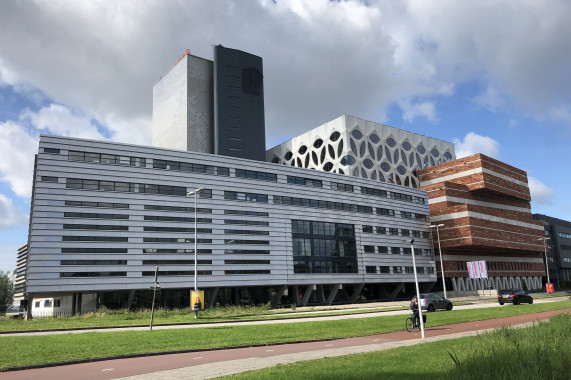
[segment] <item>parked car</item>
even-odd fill
[[[522,303],[522,302],[532,304],[534,299],[526,292],[522,289],[507,289],[503,290],[498,290],[498,301],[501,306],[505,303],[512,303],[515,305]]]
[[[446,299],[437,294],[433,294],[429,293],[430,294],[420,294],[420,299],[421,309],[429,311],[427,312],[432,312],[438,309],[452,310],[454,304],[448,299]],[[411,303],[414,299],[414,296],[411,301]]]
[[[25,315],[25,309],[16,307],[17,306],[11,306],[7,308],[5,315],[8,317],[19,318],[23,318]]]

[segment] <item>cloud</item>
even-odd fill
[[[1,194],[0,195],[0,215],[3,215],[0,219],[0,229],[4,229],[16,227],[25,225],[28,220],[28,216],[23,213],[14,206],[12,200]]]
[[[424,117],[432,123],[437,123],[438,119],[436,115],[436,109],[435,102],[426,101],[412,104],[407,102],[401,102],[400,105],[403,112],[403,119],[408,122],[412,123],[416,117]]]
[[[495,140],[489,137],[479,135],[473,132],[469,132],[462,141],[458,139],[454,139],[456,157],[460,158],[479,153],[498,159],[500,144]]]
[[[0,270],[4,272],[4,273],[9,272],[13,272],[16,268],[16,254],[18,250],[23,244],[18,245],[14,244],[0,244]]]
[[[555,195],[553,189],[547,186],[537,179],[533,177],[528,177],[528,183],[531,195],[532,203],[539,205],[549,205],[553,202]]]
[[[38,150],[38,138],[29,134],[23,126],[11,121],[0,123],[0,150],[3,156],[0,162],[0,180],[9,184],[12,191],[17,195],[23,197],[29,197],[31,193],[33,175],[34,157]]]

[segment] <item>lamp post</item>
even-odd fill
[[[188,193],[187,195],[190,196],[194,196],[195,203],[194,208],[194,236],[194,290],[197,291],[197,236],[197,201],[198,193],[199,193],[204,189],[200,188],[199,188],[194,191]]]
[[[547,243],[546,245],[547,240],[551,240],[550,239],[549,237],[544,237],[542,238],[537,239],[540,240],[544,240],[544,250],[546,266],[547,281],[548,285],[550,282],[548,266],[547,247]]]
[[[425,335],[424,324],[423,320],[421,303],[417,273],[415,259],[414,244],[413,246],[414,240],[415,239],[411,239],[410,241],[412,258],[413,262],[413,269],[415,281],[416,293],[418,304],[419,317],[421,330],[421,335],[422,339],[425,339]]]
[[[431,228],[436,228],[438,242],[440,259],[441,269],[442,281],[444,293],[444,298],[447,298],[445,280],[443,265],[443,262],[441,250],[441,245],[439,236],[439,232],[438,228],[444,226],[444,224],[439,224],[437,225],[430,225]]]

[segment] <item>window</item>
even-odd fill
[[[388,266],[380,266],[380,273],[390,273],[390,267]]]
[[[107,181],[89,180],[68,178],[66,181],[66,188],[71,189],[97,190],[104,191],[117,191],[137,193],[144,193],[164,195],[187,196],[187,191],[185,187],[146,184],[117,182]],[[200,193],[202,197],[206,196],[202,193],[209,193],[204,190]]]
[[[398,228],[389,228],[389,234],[392,235],[397,236],[399,235]]]
[[[49,300],[44,300],[44,307],[49,308],[47,307],[52,307],[52,300],[48,299]]]
[[[386,234],[387,232],[386,227],[376,227],[376,233],[379,234]]]
[[[199,164],[163,160],[153,159],[153,169],[173,170],[185,172],[197,173],[202,174],[208,174],[225,176],[229,176],[229,170],[228,168]]]
[[[411,266],[406,266],[405,269],[405,273],[409,274],[413,274],[414,272],[414,268]]]
[[[376,247],[378,248],[378,253],[385,254],[389,253],[388,252],[388,247],[386,246],[380,246]]]
[[[56,299],[54,300],[54,304],[53,306],[58,308],[61,307],[61,299]]]
[[[377,273],[376,266],[366,266],[366,273],[372,274]]]
[[[112,208],[127,209],[129,208],[129,204],[117,203],[97,202],[81,201],[65,201],[65,205],[67,206],[84,207],[89,207]]]
[[[416,230],[412,230],[411,233],[412,231],[412,237],[418,237],[418,239],[421,235],[421,232]]]
[[[410,236],[410,230],[406,229],[401,229],[401,236]]]
[[[53,154],[60,154],[60,149],[50,148],[44,148],[44,152],[46,153]]]
[[[401,218],[408,219],[413,219],[413,214],[410,212],[401,211],[400,214],[401,214]]]
[[[376,208],[377,214],[384,216],[394,216],[395,214],[394,210],[390,209],[382,208]]]
[[[400,247],[391,247],[391,254],[400,254],[401,252]]]
[[[48,176],[41,176],[41,181],[44,182],[50,182],[57,183],[58,181],[58,177]]]
[[[277,175],[274,173],[258,172],[258,171],[239,169],[235,169],[236,177],[249,179],[253,179],[276,182],[277,180]]]
[[[88,152],[76,151],[68,151],[68,160],[73,161],[80,161],[97,163],[125,165],[127,166],[146,167],[146,159],[141,157],[117,156],[119,155],[104,154]]]
[[[367,253],[373,253],[375,252],[375,248],[374,246],[366,245],[364,247],[364,252]]]
[[[34,306],[36,308],[40,308],[40,301],[35,301]]]
[[[97,241],[120,242],[128,242],[128,237],[124,237],[102,236],[62,236],[62,241]]]
[[[373,233],[373,227],[369,225],[363,225],[362,228],[363,232],[366,233]]]
[[[361,186],[361,194],[370,195],[374,195],[374,196],[386,198],[387,197],[387,193],[385,190],[381,190],[367,187]]]
[[[339,191],[352,192],[354,191],[354,189],[353,185],[341,183],[333,182],[331,182],[331,189]]]
[[[400,266],[393,266],[393,273],[402,273],[402,267]]]
[[[268,196],[264,194],[247,193],[230,191],[224,191],[224,200],[233,200],[246,201],[264,203],[268,203]]]
[[[415,214],[415,219],[418,220],[425,221],[427,220],[427,216],[423,214]]]
[[[404,248],[403,249],[403,254],[408,255],[410,255],[412,251],[411,248],[406,247]]]
[[[287,176],[287,181],[288,183],[313,187],[322,187],[322,181],[320,180],[313,179],[300,177],[292,176]]]

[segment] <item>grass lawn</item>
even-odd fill
[[[153,325],[166,324],[197,323],[231,321],[257,320],[291,318],[301,318],[318,315],[323,316],[344,314],[371,313],[380,311],[403,310],[407,307],[393,307],[373,308],[365,310],[338,310],[322,311],[317,313],[313,310],[271,309],[264,307],[225,307],[221,308],[212,308],[200,313],[200,319],[194,319],[194,312],[187,309],[177,309],[171,310],[161,309],[155,310]],[[121,310],[103,310],[93,313],[71,317],[43,318],[35,318],[31,320],[27,320],[4,317],[0,317],[0,332],[19,331],[43,331],[61,329],[104,327],[149,325],[151,312],[147,310],[132,312],[123,309]]]
[[[0,370],[6,368],[93,358],[100,358],[123,355],[236,346],[337,338],[372,335],[381,333],[404,330],[405,315],[344,320],[244,326],[205,327],[199,328],[145,331],[105,332],[33,336],[0,336]],[[431,313],[428,318],[427,327],[470,321],[525,314],[550,310],[557,310],[571,307],[571,300],[550,303],[481,309],[459,310]]]
[[[568,380],[571,372],[571,314],[562,314],[553,317],[550,321],[537,324],[530,328],[518,329],[506,327],[476,336],[445,341],[425,343],[382,351],[280,365],[265,369],[242,373],[222,378],[229,380],[252,379],[269,379],[276,380],[297,378],[304,379],[422,379],[426,378],[449,379],[543,379]]]

